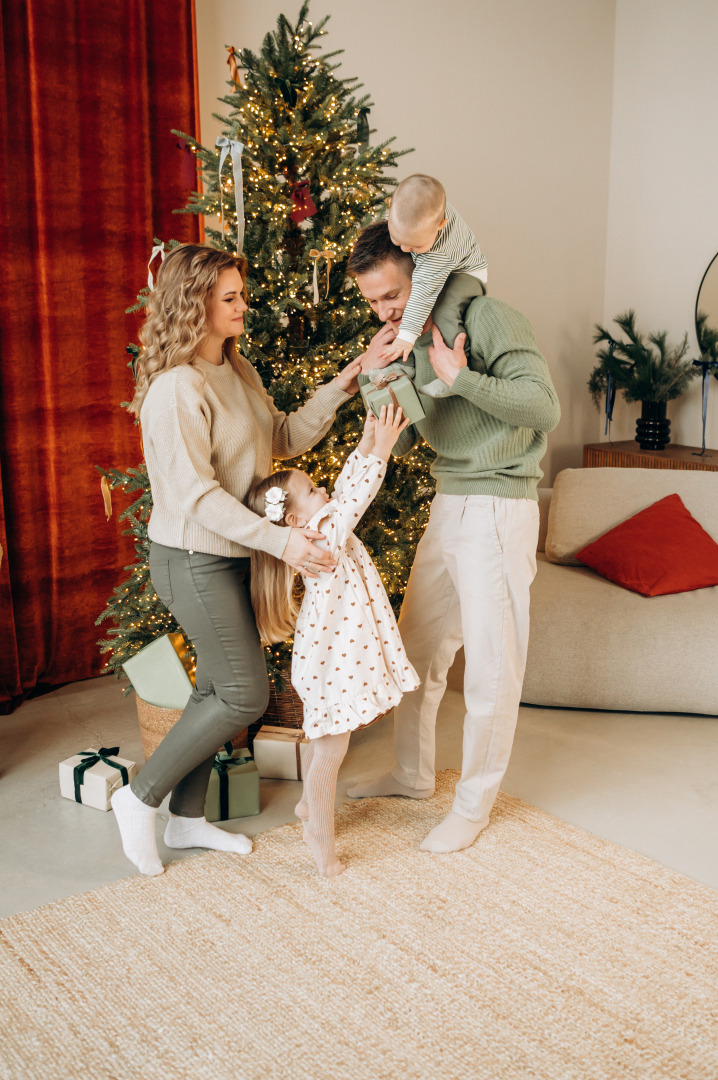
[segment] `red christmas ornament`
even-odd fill
[[[314,216],[317,212],[317,208],[310,194],[308,181],[300,181],[291,189],[291,197],[295,205],[290,215],[291,219],[297,224],[309,217]]]

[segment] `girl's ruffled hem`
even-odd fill
[[[417,689],[420,684],[419,680],[407,679],[404,687],[383,685],[368,693],[353,697],[345,702],[330,704],[327,709],[310,706],[305,703],[303,726],[305,735],[309,740],[332,734],[340,734],[369,724],[399,704],[404,693]]]

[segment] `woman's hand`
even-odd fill
[[[346,366],[335,378],[334,382],[345,392],[351,394],[355,394],[359,389],[357,377],[362,370],[362,360],[361,356],[349,362]]]
[[[320,548],[311,541],[324,539],[322,534],[314,530],[291,528],[290,536],[283,555],[282,560],[306,577],[317,578],[319,572],[331,572],[336,568],[336,562],[330,552]]]

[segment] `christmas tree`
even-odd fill
[[[230,93],[220,100],[228,107],[218,148],[204,147],[189,134],[177,132],[195,152],[203,175],[203,191],[194,194],[182,212],[220,218],[220,229],[207,229],[208,242],[230,251],[242,250],[247,258],[250,307],[241,344],[279,408],[290,412],[305,401],[308,390],[330,379],[365,346],[379,325],[345,268],[360,227],[383,215],[394,180],[385,174],[401,155],[386,142],[372,147],[368,116],[371,103],[355,79],[337,77],[336,52],[321,54],[319,43],[328,19],[312,26],[304,3],[295,26],[280,15],[276,31],[265,36],[260,53],[229,48]],[[356,530],[372,555],[397,613],[416,547],[427,520],[433,485],[427,469],[432,453],[423,443],[404,459],[391,461],[383,487]],[[114,624],[100,648],[113,652],[107,666],[120,674],[121,664],[156,636],[179,628],[157,598],[149,581],[147,527],[152,501],[143,465],[133,470],[101,470],[108,491],[120,488],[138,497],[123,513],[138,556],[127,577],[115,590],[98,622],[111,618]],[[322,442],[292,464],[310,473],[317,483],[331,487],[349,452],[356,446],[365,418],[359,394],[340,409],[335,424]],[[290,643],[267,649],[268,669],[280,686],[289,666]],[[144,304],[150,292],[145,288],[138,299]]]

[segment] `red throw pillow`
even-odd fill
[[[718,585],[718,545],[686,508],[678,494],[671,494],[648,507],[609,531],[577,553],[575,558],[617,584],[646,596],[651,596],[682,592]]]

